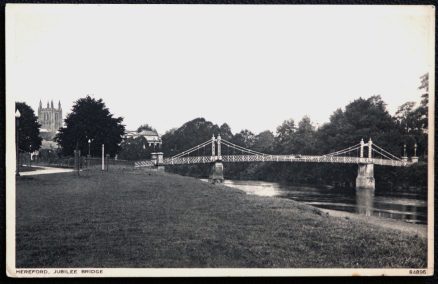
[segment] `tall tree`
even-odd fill
[[[18,129],[19,139],[19,150],[27,152],[34,152],[40,148],[42,139],[39,135],[39,129],[41,125],[38,122],[34,112],[32,108],[23,102],[16,102],[16,110],[18,109],[21,115],[19,119],[19,125]]]
[[[227,123],[223,123],[220,127],[219,131],[222,138],[223,139],[227,140],[231,140],[233,136],[233,134],[230,127]]]
[[[427,92],[422,94],[420,104],[416,107],[416,102],[408,102],[400,106],[397,111],[395,117],[402,133],[404,142],[407,146],[407,154],[410,155],[414,154],[413,151],[414,144],[417,144],[417,155],[421,157],[423,155],[427,152],[428,114],[428,78],[427,74],[421,77],[421,84],[419,89]]]
[[[122,160],[139,160],[150,159],[150,155],[153,151],[154,147],[149,147],[147,141],[142,137],[135,138],[130,138],[126,139],[121,143],[120,147],[121,149],[117,157]]]
[[[281,125],[277,127],[276,131],[275,144],[275,151],[278,153],[290,153],[293,147],[292,143],[294,132],[295,134],[296,128],[295,121],[292,119],[288,119],[290,120],[285,120]]]
[[[274,145],[275,137],[274,135],[271,131],[267,130],[262,132],[255,136],[255,141],[252,149],[263,153],[272,153]]]
[[[162,145],[162,150],[166,156],[172,156],[197,145],[210,139],[211,139],[212,135],[216,135],[220,132],[219,130],[219,126],[213,123],[202,118],[197,118],[185,123],[180,127],[178,129],[166,132],[162,137],[163,144]],[[206,149],[207,151],[210,149]]]
[[[105,152],[113,156],[119,151],[120,147],[119,145],[125,132],[125,128],[123,124],[123,118],[119,117],[114,117],[106,106],[102,99],[95,99],[88,96],[76,101],[72,108],[72,112],[68,114],[65,120],[65,127],[60,128],[59,132],[54,139],[61,145],[63,155],[71,155],[77,147],[83,153],[88,153],[88,140],[91,140],[91,155],[100,155],[101,151],[101,145],[105,144]]]
[[[202,118],[197,118],[183,124],[181,127],[166,132],[162,137],[163,144],[162,145],[162,150],[165,156],[169,157],[173,156],[202,143],[212,138],[212,134],[216,135],[220,133],[219,126]],[[176,166],[169,169],[170,170],[183,175],[200,176],[207,176],[210,171],[210,167],[206,167],[205,165],[183,165],[181,166]],[[192,153],[189,155],[211,155],[211,148],[209,144],[207,146]]]
[[[420,77],[421,81],[421,83],[419,87],[419,90],[425,91],[424,92],[421,96],[422,99],[420,105],[417,110],[418,114],[417,115],[420,119],[420,126],[427,134],[428,122],[428,105],[429,99],[428,101],[429,93],[429,75],[427,72],[426,74]]]
[[[244,129],[234,135],[232,139],[232,142],[245,148],[247,148],[252,149],[255,142],[255,134],[250,131],[246,129]]]
[[[295,152],[302,154],[310,155],[315,153],[316,141],[315,133],[315,128],[312,123],[308,116],[304,116],[301,121],[299,121],[297,129],[293,136],[294,137],[293,141],[294,147]]]
[[[338,108],[330,118],[330,122],[323,125],[318,132],[318,150],[321,153],[327,153],[338,150],[357,144],[363,138],[366,143],[369,138],[382,147],[397,155],[401,154],[401,147],[403,143],[395,120],[388,112],[385,105],[380,96],[373,96],[367,99],[360,98],[352,102],[345,107],[345,112]]]
[[[417,118],[415,117],[414,112],[415,102],[407,102],[400,106],[396,112],[395,117],[401,128],[403,132],[408,133],[413,130],[416,126],[417,122],[416,123]]]

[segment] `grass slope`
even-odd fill
[[[138,170],[114,171],[102,173],[95,171],[83,172],[79,178],[70,173],[35,176],[17,181],[16,258],[17,267],[143,267],[294,267],[298,268],[313,267],[347,268],[352,267],[374,268],[391,267],[426,267],[426,240],[416,235],[384,228],[356,220],[328,216],[315,208],[285,199],[247,195],[238,190],[218,185],[211,185],[193,178],[161,173]]]

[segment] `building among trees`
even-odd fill
[[[150,147],[155,147],[157,148],[161,146],[162,142],[160,135],[158,134],[156,130],[145,130],[137,131],[139,130],[135,131],[126,131],[126,134],[124,135],[124,139],[128,139],[131,138],[135,139],[140,137],[144,138],[147,145],[144,145]]]
[[[56,109],[53,104],[53,99],[49,106],[49,102],[47,102],[47,107],[43,109],[41,99],[39,103],[38,114],[38,121],[41,125],[40,134],[43,139],[47,141],[52,141],[58,130],[58,129],[62,127],[63,121],[62,114],[62,110],[60,101],[58,102],[58,106]]]

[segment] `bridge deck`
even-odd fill
[[[299,155],[222,155],[220,160],[225,163],[234,162],[294,162],[317,163],[331,163],[354,164],[373,164],[385,166],[401,167],[410,166],[413,162],[391,160],[376,158],[365,158],[342,156],[321,156]],[[164,158],[163,163],[166,165],[199,164],[206,163],[211,163],[219,159],[217,156],[187,156],[189,157],[168,158]]]

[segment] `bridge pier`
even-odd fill
[[[357,210],[356,208],[357,213],[367,216],[371,216],[373,212],[374,202],[374,197],[375,191],[373,190],[365,189],[361,188],[357,188],[356,191],[356,202]]]
[[[163,159],[163,153],[161,152],[154,152],[156,153],[151,153],[151,159],[155,167],[158,171],[164,171],[165,169]]]
[[[224,167],[222,161],[216,160],[213,164],[209,180],[212,183],[222,183],[224,179],[223,173]]]
[[[358,174],[356,180],[356,189],[368,189],[373,190],[375,189],[374,168],[374,164],[370,163],[368,164],[358,164]]]

